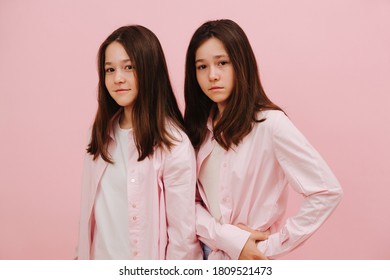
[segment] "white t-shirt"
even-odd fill
[[[121,129],[118,122],[115,128],[115,137],[117,144],[115,151],[111,156],[114,163],[108,165],[103,175],[97,191],[94,208],[95,222],[94,236],[91,253],[91,259],[129,259],[132,255],[128,230],[128,218],[127,211],[128,207],[127,190],[127,171],[129,148],[129,133],[132,133],[132,129]],[[137,149],[131,149],[134,153]]]
[[[220,171],[221,157],[223,149],[215,140],[215,144],[211,153],[205,160],[201,167],[199,175],[199,180],[203,187],[208,201],[210,214],[219,222],[221,218],[221,213],[219,205],[219,193]]]

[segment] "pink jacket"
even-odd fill
[[[137,176],[146,184],[154,186],[155,193],[143,193],[148,196],[157,195],[159,202],[151,205],[153,213],[158,213],[158,217],[146,222],[154,230],[142,233],[142,225],[136,229],[146,236],[152,236],[151,240],[146,240],[138,245],[140,250],[152,259],[202,259],[201,247],[195,233],[195,199],[196,171],[194,150],[187,136],[182,132],[173,128],[172,133],[179,140],[170,152],[162,149],[157,149],[151,158],[147,158],[141,162],[137,162],[133,167],[138,172]],[[108,164],[100,157],[93,161],[91,155],[87,154],[84,161],[84,169],[82,183],[80,220],[78,252],[78,259],[90,259],[90,253],[93,235],[94,224],[93,209],[96,192],[103,173]],[[116,144],[112,133],[112,140],[109,145],[109,152],[115,148]]]
[[[237,259],[250,234],[234,226],[241,223],[255,229],[262,231],[270,230],[271,234],[267,240],[258,243],[258,249],[270,258],[276,258],[294,249],[312,235],[325,221],[340,202],[342,195],[342,190],[339,183],[323,159],[291,122],[287,116],[281,111],[266,111],[258,114],[259,118],[267,118],[264,122],[255,124],[250,134],[246,136],[239,145],[223,153],[220,166],[219,205],[222,216],[222,222],[218,223],[208,212],[208,203],[202,186],[198,181],[198,188],[200,196],[197,206],[197,232],[199,239],[212,249],[209,259]],[[303,196],[304,200],[298,212],[284,221],[283,216],[285,212],[288,200],[288,186]],[[197,155],[198,173],[204,160],[211,152],[215,142],[212,137],[212,129],[210,121],[208,125],[209,132]]]

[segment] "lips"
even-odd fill
[[[114,91],[119,93],[123,92],[126,92],[130,89],[118,89]]]
[[[214,86],[210,88],[208,89],[210,90],[219,90],[224,88],[222,87]]]

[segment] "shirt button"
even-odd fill
[[[130,182],[134,183],[136,181],[133,177],[130,181]]]
[[[132,204],[132,208],[136,208],[136,204]]]
[[[138,220],[137,219],[136,215],[135,217],[134,215],[132,219],[134,220],[132,221],[134,221]]]
[[[138,252],[137,251],[133,253],[134,256],[138,256]]]

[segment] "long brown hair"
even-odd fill
[[[98,93],[98,107],[92,130],[91,140],[86,151],[94,156],[94,160],[100,155],[106,162],[113,163],[108,151],[108,147],[113,117],[121,108],[110,95],[105,85],[105,68],[104,70],[106,48],[113,42],[119,42],[124,48],[135,67],[136,75],[138,82],[138,94],[134,102],[133,109],[133,130],[135,142],[139,154],[138,161],[141,161],[147,157],[152,155],[155,147],[165,147],[170,149],[176,139],[166,130],[166,122],[168,121],[180,129],[184,130],[183,119],[175,98],[170,81],[165,58],[160,42],[153,32],[142,26],[138,25],[122,26],[114,31],[101,45],[98,52],[98,72],[99,76]]]
[[[258,120],[257,115],[258,111],[271,109],[276,110],[281,110],[278,106],[273,103],[266,95],[260,81],[256,59],[248,39],[246,35],[239,25],[232,20],[224,19],[221,20],[209,21],[200,26],[194,33],[187,49],[185,71],[185,97],[186,107],[184,116],[184,120],[187,131],[192,143],[198,149],[206,137],[207,131],[206,123],[212,109],[216,109],[216,104],[205,95],[198,84],[196,76],[195,58],[197,49],[207,40],[213,37],[219,39],[223,44],[229,56],[233,66],[235,79],[234,83],[234,87],[220,120],[214,128],[214,138],[224,149],[228,150],[233,144],[238,145],[246,135],[250,133],[254,123],[264,121],[264,119]]]

